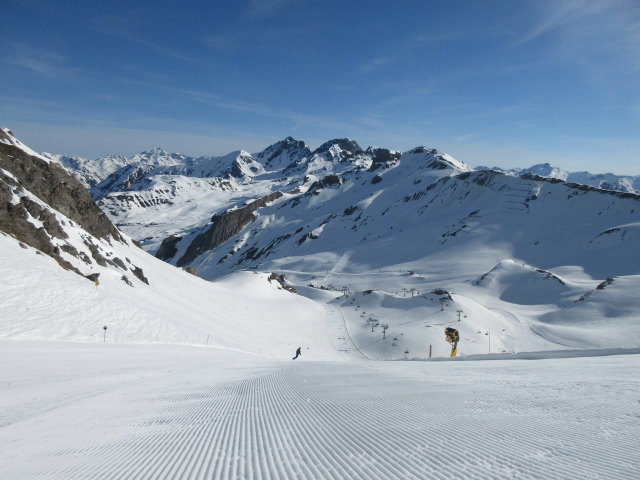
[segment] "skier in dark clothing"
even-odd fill
[[[297,359],[301,354],[301,347],[298,347],[296,351],[296,354],[294,358],[293,356],[293,360]]]

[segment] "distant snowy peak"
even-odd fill
[[[253,156],[261,163],[267,171],[280,171],[293,166],[298,163],[308,158],[311,154],[309,147],[302,141],[293,139],[291,136],[268,147],[261,152]]]
[[[71,157],[60,155],[56,155],[44,152],[43,155],[53,160],[75,176],[88,189],[93,187],[102,181],[115,171],[129,164],[129,160],[125,157],[120,155],[111,155],[92,160],[81,157]]]
[[[473,168],[449,155],[442,153],[435,149],[430,149],[423,146],[420,146],[402,154],[400,159],[401,163],[408,163],[417,164],[421,167],[433,170],[452,170],[459,173],[472,171]]]
[[[474,169],[478,171],[491,170],[501,172],[513,176],[519,176],[527,174],[532,174],[547,178],[557,178],[562,180],[566,180],[570,172],[553,166],[548,163],[540,163],[527,168],[522,168],[518,167],[507,169],[497,167],[479,166]]]
[[[233,158],[230,165],[229,169],[225,171],[223,176],[228,177],[233,177],[237,179],[251,178],[264,171],[263,165],[254,158],[250,153],[241,150],[228,155],[226,158]]]
[[[563,169],[553,166],[548,163],[543,163],[541,164],[537,164],[523,170],[519,173],[520,175],[528,173],[545,177],[552,178],[557,178],[562,180],[566,180],[570,173]]]
[[[337,162],[346,161],[352,159],[358,155],[364,153],[361,147],[355,141],[345,138],[329,140],[323,144],[314,151],[312,155],[325,155],[328,160]]]
[[[586,185],[607,190],[618,191],[630,193],[640,193],[640,176],[623,176],[610,173],[600,174],[594,174],[586,171],[578,172],[572,172],[553,166],[548,163],[537,164],[525,169],[521,168],[503,169],[499,167],[493,167],[479,166],[475,170],[492,170],[502,172],[508,175],[517,176],[528,175],[536,175],[541,177],[559,179],[570,183],[574,183]]]
[[[130,158],[130,163],[134,163],[139,162],[144,164],[148,164],[156,166],[172,166],[184,164],[190,157],[177,153],[170,153],[161,148],[157,147],[148,151],[142,152]]]

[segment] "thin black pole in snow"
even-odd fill
[[[103,327],[104,332],[103,343],[106,342],[106,336],[107,328],[108,328],[106,325],[104,326]]]

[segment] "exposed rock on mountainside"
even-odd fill
[[[124,241],[120,233],[106,216],[95,204],[82,184],[65,170],[55,163],[47,162],[41,157],[29,155],[19,148],[4,142],[0,142],[0,167],[13,175],[15,187],[19,185],[35,195],[51,207],[77,223],[88,232],[98,238],[105,238],[112,237],[120,242]],[[0,135],[8,136],[5,131],[0,131]]]
[[[372,163],[368,170],[373,171],[382,168],[388,168],[396,164],[401,156],[401,152],[396,151],[392,151],[388,149],[382,148],[373,148],[371,147],[367,149],[366,153],[372,156]]]
[[[553,272],[553,267],[570,262],[600,279],[635,271],[625,259],[637,243],[639,198],[631,191],[621,192],[600,188],[616,182],[605,174],[600,184],[591,186],[558,178],[566,173],[545,164],[520,173],[477,170],[436,149],[421,146],[402,153],[382,148],[361,148],[355,141],[342,138],[332,140],[311,151],[304,142],[289,137],[253,155],[240,150],[225,156],[192,158],[157,150],[140,154],[98,186],[103,189],[100,205],[130,235],[141,240],[144,249],[171,263],[183,266],[196,265],[202,278],[214,278],[240,268],[252,269],[273,261],[272,268],[307,257],[319,258],[327,269],[334,255],[349,255],[351,264],[392,261],[400,263],[446,256],[450,250],[475,259],[474,279],[508,258],[516,258],[538,270]],[[249,203],[280,191],[290,192],[285,199],[272,206]],[[544,280],[541,296],[555,282]]]
[[[55,259],[61,267],[71,270],[88,279],[96,278],[100,273],[86,274],[81,270],[94,264],[104,267],[108,266],[124,271],[130,270],[142,281],[146,281],[142,270],[115,256],[107,247],[115,241],[126,245],[126,240],[105,215],[93,202],[86,188],[58,164],[33,152],[15,139],[10,131],[3,128],[0,132],[0,229],[18,240]],[[107,248],[100,246],[100,242],[106,242]]]
[[[178,242],[183,238],[176,235],[172,235],[164,239],[160,247],[156,253],[156,257],[160,259],[165,261],[170,260],[175,257],[178,251],[177,246]]]
[[[280,288],[284,289],[291,292],[292,293],[297,293],[295,288],[292,286],[287,284],[285,275],[278,274],[274,272],[272,272],[268,278],[268,281],[271,282],[275,281],[276,282],[280,285]]]
[[[268,147],[263,151],[255,155],[257,160],[262,163],[267,170],[281,170],[295,166],[296,162],[309,157],[311,152],[307,145],[302,141],[295,140],[291,136]]]
[[[345,138],[329,140],[323,144],[314,151],[313,154],[329,153],[332,158],[339,161],[351,158],[358,154],[363,153],[362,148],[355,141]]]
[[[211,219],[212,225],[204,232],[196,237],[189,246],[185,253],[177,262],[177,266],[183,266],[189,263],[203,253],[213,249],[241,231],[247,224],[256,219],[255,211],[273,201],[283,196],[282,192],[274,192],[241,208],[228,211],[221,215],[216,215]]]

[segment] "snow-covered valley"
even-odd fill
[[[0,286],[0,479],[239,478],[431,479],[448,478],[632,478],[640,468],[637,458],[640,332],[640,267],[639,246],[640,196],[535,176],[520,177],[472,169],[445,154],[420,148],[405,153],[366,149],[341,139],[312,153],[291,139],[253,156],[239,151],[219,163],[210,158],[198,162],[152,150],[133,175],[126,160],[118,157],[116,171],[102,161],[99,172],[126,189],[100,193],[99,205],[126,233],[116,230],[51,156],[39,156],[4,130],[0,136]],[[444,328],[459,330],[458,358],[452,359]],[[165,261],[150,256],[165,245]],[[106,185],[94,177],[93,192]],[[303,357],[290,360],[299,346]]]

